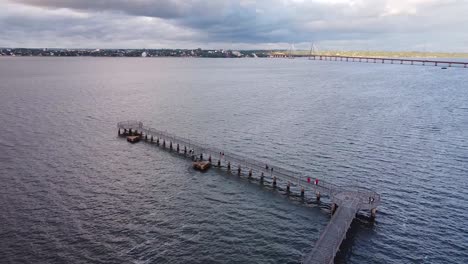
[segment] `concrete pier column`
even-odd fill
[[[228,162],[227,167],[228,172],[232,171],[231,170],[231,166],[230,162]]]
[[[276,180],[276,176],[274,176],[273,179],[273,186],[275,189],[277,184]]]
[[[263,184],[264,180],[264,172],[262,172],[260,178],[260,183]]]
[[[238,176],[242,175],[241,174],[241,167],[239,164],[238,169]]]
[[[120,128],[118,130],[118,136],[120,136],[121,135]]]
[[[187,153],[187,148],[188,147],[184,146],[184,155],[188,154]]]
[[[287,190],[286,188],[287,194],[290,194],[290,182],[288,182],[287,185]]]
[[[301,198],[304,198],[305,194],[305,190],[304,187],[301,187]]]
[[[250,169],[249,172],[248,177],[251,178],[252,178],[252,169]]]
[[[167,147],[166,146],[166,143],[164,138],[163,143],[163,148]]]
[[[208,160],[211,164],[212,160],[211,155],[210,154]]]
[[[201,153],[200,156],[200,160],[203,160],[203,153]]]
[[[176,148],[177,152],[178,154],[180,150],[180,147],[178,143]]]
[[[145,141],[149,140],[148,139],[148,137],[146,133],[145,135]]]
[[[219,167],[221,167],[221,160],[218,160],[217,165]]]
[[[373,208],[371,211],[371,219],[374,220],[375,220],[377,211],[377,208]]]
[[[160,143],[160,139],[158,137],[156,142],[158,146]]]
[[[129,131],[128,134],[128,135],[132,136],[132,129],[127,130]]]
[[[150,141],[153,142],[154,140],[153,136],[151,136]]]
[[[171,140],[170,143],[169,147],[172,152],[173,149],[173,145]]]
[[[319,191],[317,191],[316,194],[316,199],[319,203],[321,196],[321,195]]]

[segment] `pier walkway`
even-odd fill
[[[373,63],[392,64],[414,65],[429,66],[454,67],[468,68],[468,62],[452,61],[433,60],[405,58],[393,58],[371,57],[345,56],[339,55],[318,55],[312,54],[306,56],[313,60],[321,60],[334,61],[357,62]]]
[[[250,178],[257,178],[261,184],[270,183],[275,189],[280,185],[285,186],[287,194],[299,193],[302,198],[313,196],[318,200],[323,196],[329,197],[331,204],[331,211],[333,215],[330,222],[321,234],[313,250],[304,257],[303,263],[331,263],[342,242],[351,223],[358,212],[362,210],[370,211],[371,218],[375,217],[377,207],[380,203],[380,194],[366,188],[354,186],[341,186],[276,166],[263,161],[254,160],[213,147],[209,147],[204,144],[153,128],[144,126],[142,122],[136,121],[124,121],[117,124],[118,136],[138,135],[144,140],[194,160],[207,160],[220,169],[225,167],[229,173],[234,173],[240,176],[246,174]]]

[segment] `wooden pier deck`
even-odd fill
[[[118,136],[139,135],[143,141],[149,142],[193,160],[208,160],[214,167],[226,168],[228,172],[239,175],[246,175],[250,178],[258,179],[261,184],[268,183],[275,187],[284,186],[288,194],[298,193],[302,198],[314,197],[318,200],[324,196],[330,198],[332,217],[328,225],[321,234],[312,251],[304,256],[303,263],[332,263],[351,223],[358,212],[362,210],[370,211],[371,218],[375,217],[377,207],[380,203],[380,194],[366,188],[354,186],[341,186],[316,178],[276,166],[267,162],[251,159],[238,155],[194,141],[152,128],[144,126],[142,122],[136,121],[124,121],[117,124]]]

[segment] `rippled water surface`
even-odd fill
[[[336,263],[468,263],[468,70],[431,67],[277,59],[186,59],[77,58],[0,58],[0,263],[297,263],[311,248],[329,219],[327,206],[301,203],[269,188],[214,170],[204,173],[192,171],[190,162],[145,143],[132,145],[117,137],[116,122],[137,118],[146,124],[254,158],[268,159],[276,164],[336,183],[371,187],[383,195],[375,224],[360,219],[354,222],[337,258]]]

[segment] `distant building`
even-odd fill
[[[270,57],[277,58],[283,58],[287,57],[287,54],[286,54],[282,52],[272,52],[270,55]]]
[[[232,55],[237,56],[235,57],[240,57],[243,55],[238,51],[232,51]]]

